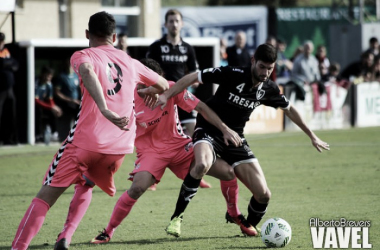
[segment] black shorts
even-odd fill
[[[193,141],[194,147],[198,143],[209,143],[212,147],[216,155],[227,162],[227,163],[233,167],[243,163],[257,162],[257,158],[255,157],[248,144],[245,138],[241,137],[243,142],[242,146],[236,147],[231,143],[227,146],[224,142],[224,138],[221,136],[217,136],[211,133],[209,133],[203,129],[198,127],[195,131],[193,135]]]

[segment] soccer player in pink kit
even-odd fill
[[[193,179],[189,174],[189,169],[193,164],[194,158],[192,140],[183,131],[179,121],[177,110],[178,106],[188,112],[196,110],[200,113],[218,129],[222,132],[225,144],[241,145],[241,142],[236,132],[229,129],[210,108],[185,89],[178,95],[169,100],[170,102],[163,110],[159,109],[152,110],[144,104],[144,95],[139,94],[135,94],[137,132],[135,144],[137,155],[137,159],[135,163],[135,168],[131,174],[130,178],[133,182],[129,190],[122,194],[115,206],[108,225],[98,236],[92,239],[91,243],[98,244],[109,242],[113,235],[115,230],[129,213],[139,197],[153,184],[159,182],[163,175],[166,168],[169,168],[179,179]],[[233,170],[227,163],[218,158],[217,161],[211,168],[208,174],[224,181],[228,187],[235,190],[233,194],[231,191],[228,195],[232,196],[227,203],[231,203],[230,211],[240,214],[236,204],[238,192],[237,187],[237,182]],[[163,71],[158,63],[152,59],[143,59],[142,62],[150,68],[162,75]],[[187,205],[196,193],[200,180],[194,180],[196,187],[186,187],[190,192],[186,200],[182,205],[183,211]],[[254,228],[246,228],[248,234]],[[138,90],[145,87],[141,85],[137,85]],[[169,82],[170,85],[174,85],[174,82]],[[161,154],[164,150],[165,154]],[[179,232],[176,236],[180,236]]]
[[[166,80],[137,61],[131,58],[125,53],[112,47],[116,39],[115,28],[115,21],[112,15],[105,12],[99,12],[90,17],[86,36],[89,40],[89,48],[74,53],[71,59],[71,64],[81,81],[82,99],[81,107],[75,123],[68,136],[56,154],[45,175],[41,189],[29,206],[19,226],[12,244],[12,250],[23,250],[27,249],[31,241],[41,228],[47,213],[62,193],[72,184],[76,184],[74,198],[71,203],[68,218],[72,227],[76,228],[88,207],[92,197],[83,174],[110,196],[115,194],[113,175],[122,164],[125,154],[133,152],[136,126],[134,120],[134,90],[137,83],[143,83],[156,89],[160,92],[169,88]],[[60,246],[54,249],[68,249],[68,243],[64,237]]]

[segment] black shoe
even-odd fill
[[[66,241],[66,238],[62,238],[61,240],[57,241],[55,245],[54,250],[68,250],[69,248],[69,246]]]

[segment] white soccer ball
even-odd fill
[[[279,218],[271,218],[264,222],[261,228],[261,237],[264,244],[268,247],[283,247],[287,245],[291,240],[291,228],[289,224],[283,219]]]

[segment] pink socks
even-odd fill
[[[226,201],[227,205],[227,210],[230,216],[235,217],[241,214],[241,213],[238,207],[238,195],[239,189],[237,181],[237,180],[236,176],[233,180],[227,181],[220,181],[221,185],[221,189]]]
[[[12,244],[12,249],[22,250],[26,250],[34,236],[36,235],[42,226],[47,213],[50,207],[46,202],[38,198],[34,198],[21,221]]]
[[[134,205],[137,201],[129,196],[128,191],[127,191],[122,194],[122,195],[117,202],[115,206],[109,223],[106,229],[106,233],[107,233],[111,239],[115,229],[120,225],[123,220],[129,213]]]
[[[92,198],[92,192],[93,188],[87,185],[75,184],[75,192],[70,205],[66,221],[62,230],[57,240],[58,241],[63,238],[66,238],[66,242],[70,245],[71,239],[79,224],[86,212],[91,202]]]

